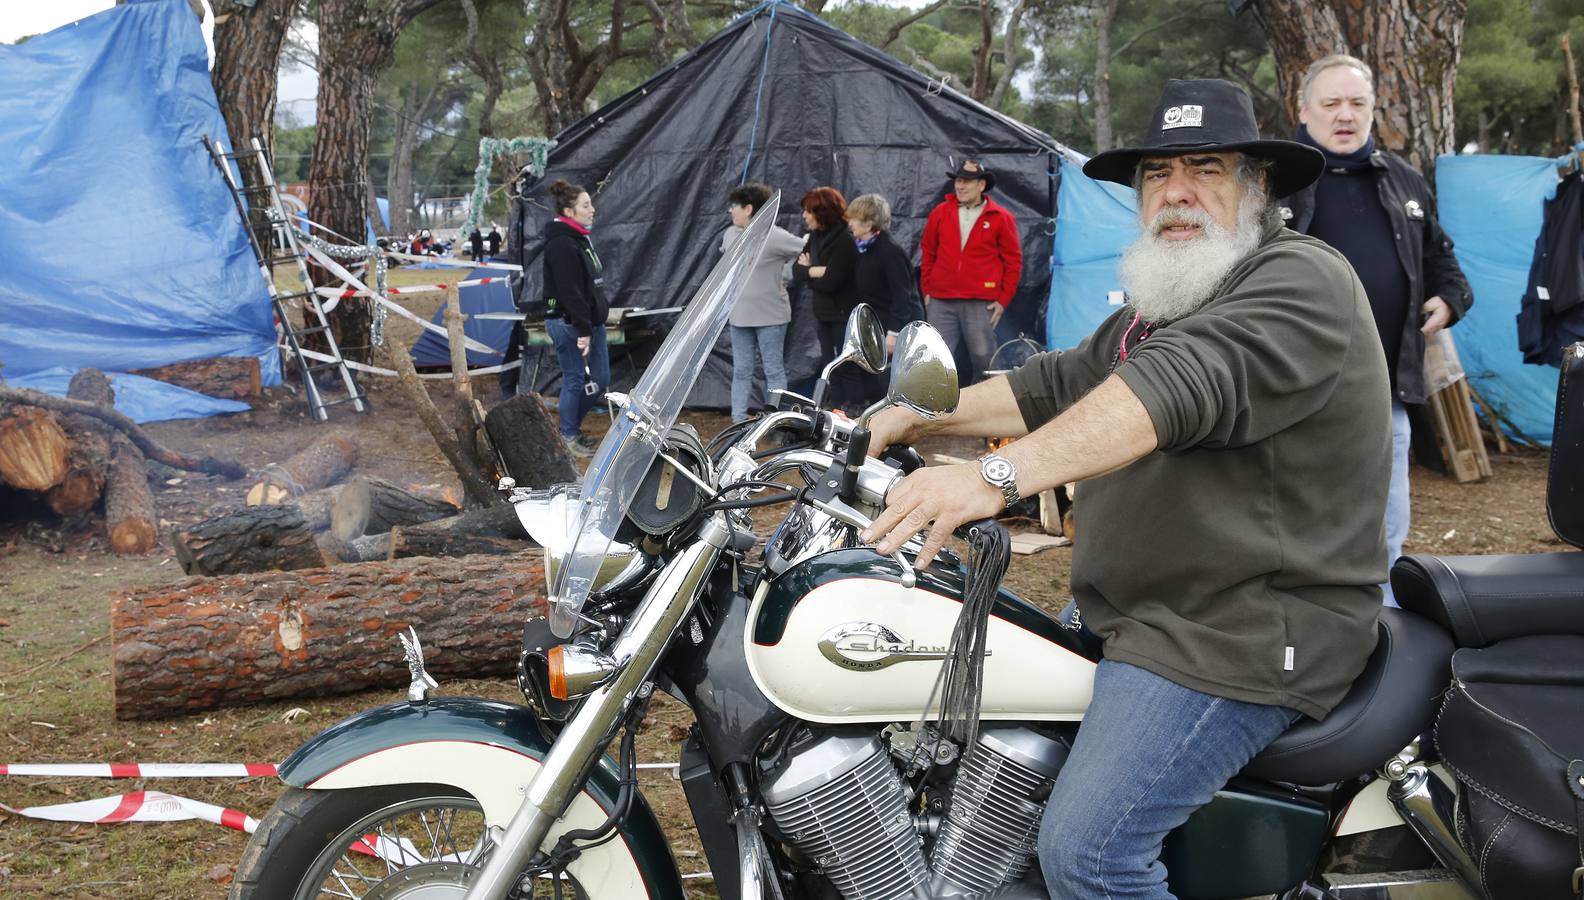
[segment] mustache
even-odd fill
[[[1150,221],[1149,230],[1150,235],[1158,235],[1165,229],[1170,227],[1185,226],[1199,227],[1209,233],[1214,228],[1219,228],[1219,224],[1209,214],[1202,210],[1187,208],[1167,208],[1159,211]]]

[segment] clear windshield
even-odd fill
[[[578,615],[593,588],[614,537],[645,474],[662,449],[664,439],[690,393],[772,229],[780,200],[779,192],[758,211],[739,240],[723,256],[690,302],[613,422],[582,480],[581,501],[571,517],[565,554],[550,586],[550,628],[562,639],[571,635]]]

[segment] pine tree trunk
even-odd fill
[[[213,4],[218,20],[214,28],[215,61],[210,77],[234,152],[251,149],[251,141],[257,138],[271,162],[274,158],[274,119],[277,98],[279,58],[291,20],[302,0],[259,0],[251,8],[223,0]],[[257,203],[250,210],[250,228],[262,247],[268,249],[272,227]],[[240,165],[243,184],[251,186],[263,183],[258,166],[244,159]]]
[[[248,506],[288,503],[292,498],[339,482],[352,470],[357,458],[357,445],[346,435],[330,434],[301,450],[282,463],[265,467],[260,477],[247,492],[245,501]]]
[[[387,533],[394,527],[414,525],[456,515],[461,512],[456,501],[460,499],[460,488],[446,490],[421,486],[402,486],[378,478],[358,477],[348,483],[336,498],[331,515],[331,531],[339,540],[348,541],[365,535]]]
[[[69,471],[59,484],[49,490],[46,499],[51,509],[61,516],[81,515],[96,506],[101,498],[111,465],[110,430],[104,423],[77,414],[60,414],[59,418],[71,436],[72,445],[68,453]],[[98,370],[89,368],[78,371],[69,382],[67,398],[113,408],[113,391],[106,376]]]
[[[260,359],[254,357],[237,357],[233,356],[194,360],[152,368],[132,370],[130,374],[146,377],[222,399],[248,399],[259,395],[261,387]]]
[[[536,553],[510,557],[420,559],[338,566],[332,568],[191,579],[176,584],[122,592],[111,598],[115,712],[119,719],[151,718],[227,706],[403,686],[410,680],[396,636],[413,625],[423,643],[429,672],[440,680],[514,674],[526,618],[544,612],[544,573]]]
[[[47,410],[31,406],[19,406],[11,409],[8,415],[0,418],[0,481],[25,490],[45,491],[60,483],[69,471],[67,459],[70,441],[54,415]]]
[[[316,110],[316,126],[309,173],[309,218],[344,237],[319,234],[335,243],[364,242],[367,236],[368,151],[372,100],[377,79],[392,60],[395,43],[405,25],[419,13],[437,4],[440,0],[318,0],[320,74]],[[330,315],[332,329],[344,356],[358,362],[370,361],[369,331],[372,320],[372,305],[365,301],[339,303]],[[308,337],[313,349],[324,349],[313,334]]]
[[[1369,64],[1375,75],[1375,133],[1378,144],[1401,155],[1428,174],[1437,156],[1455,150],[1453,95],[1467,5],[1463,0],[1379,0],[1367,4],[1357,0],[1255,0],[1254,5],[1275,55],[1279,95],[1286,100],[1290,126],[1296,130],[1300,79],[1311,62],[1330,53],[1347,52]]]
[[[1110,88],[1110,66],[1114,25],[1120,0],[1105,0],[1096,32],[1096,63],[1094,79],[1094,151],[1097,155],[1110,149],[1113,142],[1111,117],[1112,107]]]

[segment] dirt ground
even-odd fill
[[[305,739],[358,710],[400,699],[394,689],[328,699],[304,699],[151,722],[118,722],[112,716],[108,630],[109,593],[115,589],[175,581],[183,577],[164,537],[159,551],[144,559],[110,556],[97,514],[62,522],[15,494],[0,494],[0,762],[277,762]],[[172,898],[223,896],[246,837],[207,823],[80,825],[34,821],[0,812],[0,895],[9,897]],[[327,429],[345,429],[361,447],[357,471],[388,476],[441,478],[450,471],[432,441],[387,383],[372,378],[373,412],[362,417],[343,411],[327,426],[307,421],[301,399],[289,388],[276,388],[251,412],[221,418],[150,425],[150,434],[174,449],[232,456],[255,468],[282,460]],[[1492,457],[1494,476],[1481,484],[1460,485],[1421,468],[1413,470],[1414,522],[1406,551],[1448,554],[1521,553],[1563,549],[1550,534],[1543,508],[1545,457],[1536,451]],[[57,804],[146,789],[159,790],[263,816],[281,789],[273,779],[152,781],[0,777],[0,803],[15,807]],[[186,473],[161,472],[154,482],[164,531],[240,507],[245,483]],[[671,838],[683,874],[706,870],[678,783],[665,770],[645,770],[642,787]],[[1054,610],[1068,594],[1071,551],[1060,548],[1015,558],[1007,581],[1020,593]],[[671,701],[657,706],[641,737],[642,761],[675,761],[690,714]],[[512,681],[444,682],[439,692],[519,700]],[[707,437],[726,424],[723,416],[686,415]],[[694,897],[713,897],[707,878],[689,881]],[[434,388],[442,410],[449,387]]]

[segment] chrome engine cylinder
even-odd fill
[[[943,898],[977,896],[1023,877],[1034,862],[1045,796],[1067,758],[1068,746],[1024,727],[985,728],[960,765],[931,858],[934,896]]]
[[[928,870],[922,848],[922,838],[916,831],[909,810],[909,793],[878,738],[871,733],[835,734],[819,738],[799,749],[767,779],[762,793],[773,821],[798,849],[812,858],[847,900],[894,900],[927,897]]]

